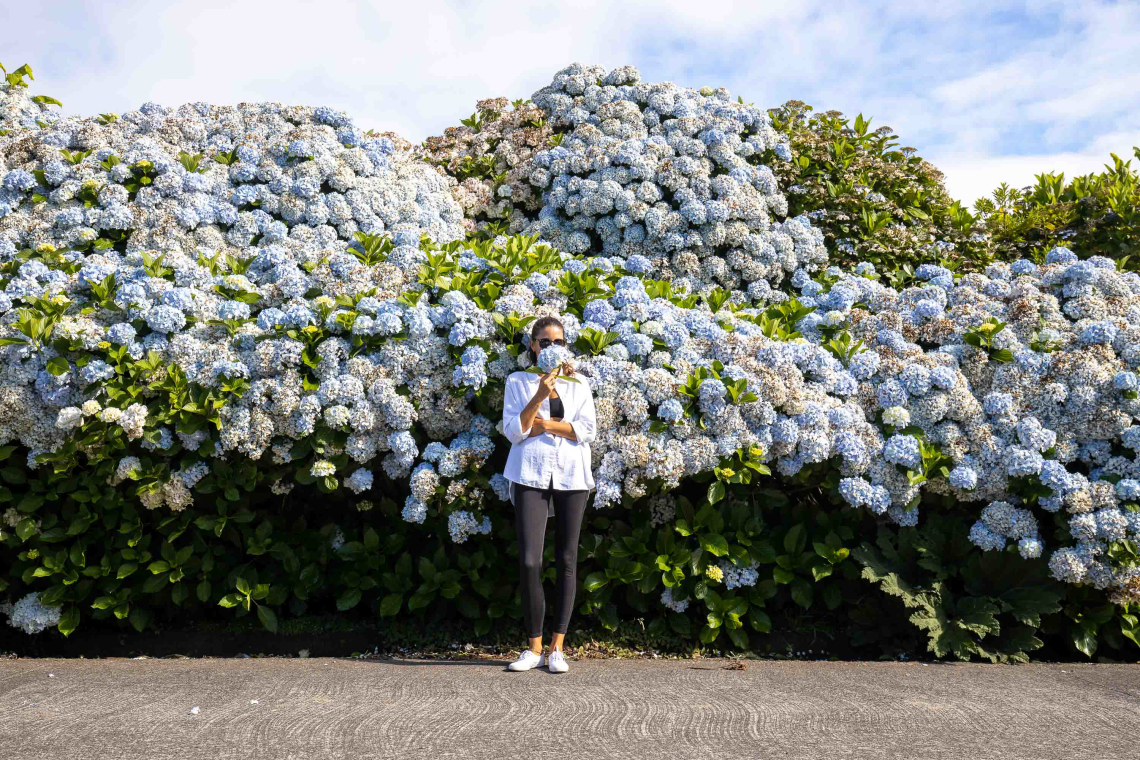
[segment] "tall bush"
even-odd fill
[[[935,653],[1023,660],[1044,614],[1059,613],[1066,583],[1100,592],[1096,622],[1134,637],[1140,485],[1136,365],[1140,364],[1140,276],[1056,246],[1039,264],[1026,259],[965,274],[925,263],[902,278],[865,260],[848,269],[829,263],[825,234],[806,213],[793,216],[772,166],[796,158],[768,113],[716,91],[641,82],[637,69],[573,65],[506,117],[494,102],[502,142],[522,144],[514,167],[474,204],[463,202],[457,170],[493,148],[465,131],[415,152],[392,138],[362,133],[345,114],[323,108],[189,104],[173,111],[151,103],[121,117],[36,119],[24,86],[10,80],[3,92],[7,134],[0,138],[3,380],[0,384],[7,509],[5,587],[20,594],[12,617],[76,629],[82,611],[147,626],[154,608],[211,603],[256,612],[271,630],[283,605],[300,614],[314,593],[333,591],[341,611],[366,603],[380,614],[465,614],[480,632],[518,609],[504,564],[509,540],[495,528],[506,498],[499,423],[503,379],[526,366],[525,328],[537,315],[558,314],[596,399],[599,433],[592,449],[596,480],[581,611],[614,628],[629,609],[653,613],[652,626],[749,647],[745,626],[764,633],[784,586],[794,606],[839,608],[847,588],[873,582],[924,612],[914,617]],[[890,526],[945,543],[940,558],[974,553],[968,578],[937,569],[937,588],[906,587],[900,550],[886,550]],[[863,546],[877,521],[882,555]],[[945,533],[968,515],[966,535]],[[1001,614],[1021,625],[1004,636]],[[1084,606],[1068,616],[1088,628]],[[797,494],[775,513],[778,494]]]

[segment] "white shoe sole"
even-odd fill
[[[515,662],[508,664],[508,670],[515,672],[520,672],[545,666],[548,663],[544,654],[537,664],[528,668],[515,667]]]

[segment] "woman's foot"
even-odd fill
[[[518,658],[507,666],[510,671],[522,671],[545,665],[548,657],[544,654],[537,653],[529,649],[524,649]]]
[[[546,661],[549,672],[564,673],[568,671],[568,664],[564,658],[562,650],[558,649],[554,649],[549,654]]]

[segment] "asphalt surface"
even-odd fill
[[[280,758],[416,759],[592,758],[749,758],[937,758],[1061,760],[1140,757],[1140,665],[1038,664],[1015,666],[881,662],[745,661],[745,669],[727,660],[571,660],[568,674],[506,671],[506,660],[453,661],[254,658],[250,659],[72,660],[48,659],[0,660],[0,756],[5,760],[80,758],[84,760]]]

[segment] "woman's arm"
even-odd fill
[[[554,421],[542,420],[542,424],[545,431],[582,443],[590,443],[596,439],[596,416],[594,403],[591,391],[582,378],[583,390],[587,395],[581,407],[571,420]]]
[[[546,420],[541,418],[534,421],[537,423],[541,422],[544,432],[548,432],[573,440],[578,440],[574,429],[572,423],[561,421]]]

